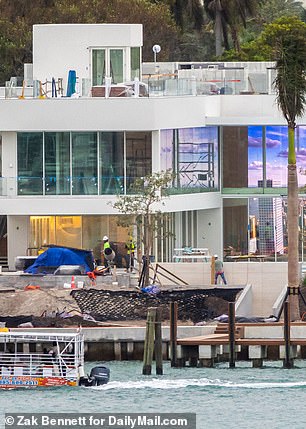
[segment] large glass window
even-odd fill
[[[152,164],[151,132],[71,132],[48,132],[44,133],[18,133],[18,194],[23,195],[79,195],[118,194],[126,192],[136,178],[151,174]]]
[[[288,153],[288,130],[286,126],[266,126],[266,169],[267,187],[287,187],[287,175]]]
[[[223,141],[223,188],[229,188],[232,193],[234,188],[238,188],[240,193],[242,188],[254,188],[252,193],[268,193],[275,192],[269,188],[287,188],[288,137],[288,130],[287,126],[250,126],[248,127],[222,127]],[[298,179],[299,187],[303,190],[306,185],[306,127],[298,126],[295,133],[297,167],[298,169]]]
[[[56,234],[56,244],[68,247],[82,248],[82,239],[81,230],[82,232],[81,223],[81,216],[56,216],[56,228],[55,226]]]
[[[242,198],[231,198],[223,200],[224,256],[230,261],[236,260],[265,261],[287,261],[287,199],[284,197],[260,196],[262,197]],[[303,220],[301,215],[300,221],[301,231],[303,228]],[[302,232],[300,238],[302,243]]]
[[[265,260],[269,260],[273,261],[284,256],[286,252],[286,225],[285,202],[282,198],[266,197],[260,198],[249,198],[249,228],[250,232],[249,243],[249,253],[252,254],[265,256]]]
[[[218,189],[219,184],[218,171],[218,127],[201,127],[194,128],[167,130],[161,131],[161,165],[163,170],[172,169],[176,175],[176,189],[191,192],[205,191]]]
[[[103,85],[105,82],[105,76],[112,78],[112,83],[116,84],[124,81],[124,49],[92,49],[92,86]]]
[[[45,193],[51,195],[66,195],[70,194],[70,133],[62,133],[56,132],[54,133],[45,133]]]
[[[104,235],[108,235],[116,251],[118,266],[124,265],[126,252],[125,244],[129,236],[133,235],[136,242],[136,232],[133,227],[127,228],[118,225],[118,216],[110,215],[102,216],[30,216],[30,231],[29,248],[31,248],[33,256],[37,254],[40,248],[50,245],[56,245],[75,248],[91,249],[97,262],[101,264],[101,252],[103,244],[102,239]]]
[[[17,148],[18,192],[19,195],[29,195],[42,194],[43,190],[43,133],[17,133]]]
[[[300,126],[298,127],[297,127],[295,136],[296,140],[296,153],[297,161],[298,179],[298,183],[302,193],[306,193],[306,126]]]
[[[38,250],[44,246],[52,244],[56,244],[55,235],[55,216],[30,216],[30,234],[29,247],[34,255],[37,254]]]
[[[141,52],[140,47],[132,47],[131,50],[131,79],[133,80],[136,78],[134,77],[140,78],[140,71],[141,63],[140,54]]]
[[[170,130],[162,130],[160,135],[161,141],[161,155],[160,153],[161,170],[165,171],[171,169],[172,171],[174,164],[174,160],[175,146],[174,148],[175,136],[176,130],[168,129]]]
[[[263,128],[260,126],[252,126],[248,128],[248,187],[251,188],[263,187],[263,178],[264,180],[263,171]]]
[[[104,78],[106,73],[105,62],[105,49],[98,49],[92,51],[92,82],[93,86],[102,85],[104,82]]]
[[[123,70],[123,50],[121,49],[110,49],[110,75],[112,78],[112,83],[122,83],[124,79]]]
[[[270,187],[287,187],[287,174],[288,152],[288,130],[287,126],[266,126],[266,164],[267,186]],[[300,126],[296,128],[295,135],[296,159],[297,164],[298,182],[302,192],[305,192],[306,178],[306,126]]]
[[[224,248],[224,256],[235,256],[248,254],[248,199],[237,198],[233,199],[223,199],[223,226]]]
[[[248,188],[248,127],[222,127],[223,139],[223,188]]]
[[[136,178],[142,177],[151,174],[152,170],[152,153],[151,140],[152,142],[151,132],[127,132],[126,135],[126,192],[129,193],[131,184],[132,185]]]
[[[99,135],[99,161],[100,183],[100,194],[120,194],[124,192],[124,132],[101,132]]]
[[[79,133],[72,133],[72,195],[94,195],[98,193],[97,164],[97,133],[93,132],[83,132]]]
[[[205,128],[178,129],[178,151],[177,160],[178,164],[176,170],[177,174],[178,187],[187,188],[201,187],[209,189],[218,187],[217,150],[217,127],[209,127]]]

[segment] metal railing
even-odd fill
[[[50,354],[36,353],[0,353],[0,371],[2,376],[22,376],[45,377],[50,377],[77,378],[78,374],[78,369],[79,361],[77,363],[73,354],[66,354],[62,353],[57,356],[51,356]]]
[[[125,98],[135,98],[181,96],[216,95],[270,94],[275,94],[273,83],[275,75],[275,70],[270,69],[260,72],[246,74],[244,70],[220,70],[212,75],[206,70],[197,69],[193,70],[180,70],[180,73],[170,74],[145,75],[142,82],[136,81],[126,82],[111,86],[111,90],[107,96],[105,90],[106,86],[93,87],[89,94],[87,90],[84,94],[77,94],[76,100],[81,97],[84,98],[99,97],[104,99],[116,97]],[[38,91],[36,86],[30,87],[18,86],[0,87],[0,98],[15,99],[51,98],[56,99],[64,96],[56,97],[53,93]],[[100,89],[100,91],[94,91],[95,88]]]

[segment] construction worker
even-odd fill
[[[214,255],[215,261],[215,284],[217,284],[219,275],[222,278],[224,285],[227,285],[227,283],[224,272],[223,265],[222,260],[221,262],[218,258],[218,255]]]
[[[111,247],[110,245],[108,236],[105,235],[103,238],[103,252],[106,248],[110,248]]]
[[[127,250],[126,261],[126,265],[127,271],[133,272],[134,266],[135,250],[136,246],[132,236],[130,236],[127,241],[125,245],[125,247]]]
[[[107,269],[109,270],[105,270],[105,273],[110,273],[110,271],[111,261],[110,256],[107,257],[107,255],[112,255],[114,253],[110,244],[108,236],[105,235],[103,238],[103,250],[104,266],[109,268]]]

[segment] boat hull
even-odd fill
[[[8,389],[23,387],[36,387],[41,386],[45,387],[58,386],[78,386],[78,381],[75,377],[70,379],[59,377],[44,377],[22,376],[0,376],[0,388],[10,388]]]

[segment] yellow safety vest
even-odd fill
[[[127,254],[130,254],[134,252],[135,250],[135,244],[133,240],[129,240],[126,244],[127,252]]]

